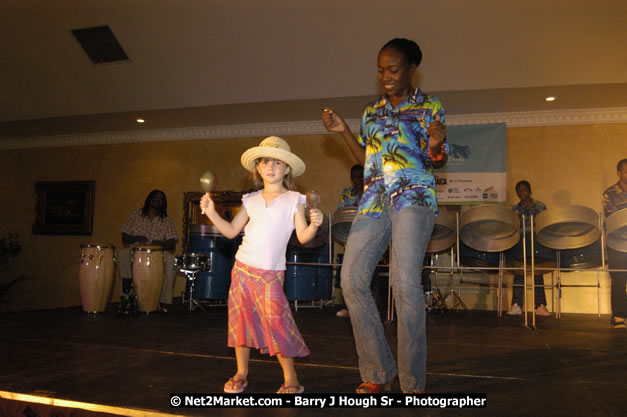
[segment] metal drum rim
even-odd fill
[[[190,235],[195,234],[193,235],[206,236],[224,236],[217,228],[214,224],[190,224]]]
[[[144,251],[148,252],[155,251],[163,251],[163,248],[159,246],[143,245],[139,246],[135,246],[135,251]]]
[[[520,237],[519,229],[520,225],[518,218],[513,211],[505,206],[493,204],[481,204],[470,208],[462,214],[460,222],[460,240],[467,246],[475,250],[485,252],[501,252],[509,249],[516,245]],[[469,226],[481,221],[498,221],[503,224],[511,226],[511,231],[506,235],[499,238],[492,239],[481,237],[477,237],[471,233]]]
[[[624,228],[627,228],[627,208],[619,210],[607,217],[605,223],[607,234],[607,246],[616,251],[621,252],[627,252],[627,239],[616,236],[616,233]]]
[[[115,246],[112,244],[81,244],[80,247],[83,248],[90,248],[113,249],[115,250]]]
[[[536,227],[536,238],[538,242],[547,247],[554,249],[564,250],[581,248],[593,244],[600,236],[601,232],[598,227],[598,214],[590,207],[578,205],[564,205],[550,208],[549,208],[538,214],[535,221]],[[574,222],[583,224],[593,227],[587,232],[578,236],[558,236],[552,233],[548,233],[546,229],[556,225]],[[575,213],[582,214],[576,217]]]
[[[428,253],[434,253],[441,252],[450,248],[457,241],[456,224],[456,216],[448,210],[440,209],[438,215],[435,216],[434,223],[434,233],[437,226],[441,226],[441,228],[449,231],[449,233],[434,240],[433,233],[428,243],[426,251]]]
[[[573,216],[573,209],[576,209],[591,217],[586,219],[586,224],[590,224],[591,226],[598,227],[598,214],[590,207],[579,205],[562,205],[548,208],[535,216],[536,231],[539,232],[549,226],[556,224],[577,221],[584,224],[581,217],[577,218]],[[558,215],[563,213],[565,220],[553,223],[548,223],[548,219],[550,219],[550,215],[556,216],[556,212]]]

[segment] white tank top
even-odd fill
[[[294,218],[299,204],[306,205],[306,195],[293,191],[288,191],[273,200],[267,208],[261,190],[242,196],[242,203],[250,219],[244,229],[244,237],[235,257],[239,261],[251,266],[268,270],[285,270],[287,244],[295,227]]]

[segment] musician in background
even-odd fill
[[[364,171],[364,167],[359,164],[355,164],[351,169],[350,173],[351,185],[343,190],[338,205],[337,210],[347,207],[357,207],[363,193]]]
[[[135,246],[140,245],[160,246],[163,250],[164,268],[163,284],[160,299],[159,311],[166,312],[172,303],[172,294],[176,273],[174,266],[174,252],[177,239],[177,234],[173,220],[167,214],[167,201],[165,193],[160,190],[152,190],[145,200],[143,208],[134,210],[129,215],[121,230],[124,248],[118,251],[117,257],[122,281],[122,290],[125,295],[129,293],[132,281],[133,250]]]
[[[622,209],[627,209],[627,159],[621,159],[617,165],[617,174],[619,179],[617,183],[607,188],[603,194],[603,206],[605,218]],[[627,276],[627,272],[610,272],[611,280],[611,302],[612,314],[611,323],[614,328],[626,328],[625,319],[627,315],[627,297],[626,292]],[[607,246],[607,257],[609,269],[627,269],[627,253],[617,251]]]
[[[529,181],[523,180],[517,183],[515,188],[517,194],[520,199],[519,203],[513,206],[512,210],[516,212],[521,222],[521,233],[522,231],[522,217],[525,216],[525,230],[529,231],[531,223],[530,221],[531,215],[536,216],[547,208],[545,204],[540,201],[531,198],[531,187]],[[546,308],[546,300],[543,275],[534,275],[535,306],[536,310],[536,315],[543,316],[550,316],[550,312]],[[514,277],[514,283],[512,301],[511,307],[507,313],[509,315],[520,315],[522,311],[524,289],[522,286],[524,283],[524,278],[522,274],[518,273]]]
[[[364,173],[364,167],[360,164],[356,164],[351,167],[350,176],[351,186],[347,187],[342,191],[337,208],[339,210],[348,207],[357,207],[363,193]],[[337,312],[335,316],[342,317],[348,317],[348,310],[344,307]],[[340,281],[339,274],[336,275],[336,288],[340,288]],[[343,296],[342,298],[342,304],[343,302]]]

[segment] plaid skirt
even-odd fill
[[[235,347],[241,346],[260,349],[262,353],[267,353],[273,356],[279,353],[284,357],[301,357],[309,355],[310,351],[305,344],[293,318],[289,304],[283,289],[284,271],[266,270],[249,266],[236,260],[232,271],[231,282],[228,299],[228,347]]]

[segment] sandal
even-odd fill
[[[625,318],[624,318],[613,316],[611,319],[611,324],[612,324],[614,328],[626,328]]]
[[[363,382],[356,388],[356,393],[361,394],[378,394],[383,392],[383,391],[387,392],[391,391],[392,380],[390,382],[382,384],[370,382]]]
[[[283,384],[282,384],[280,388],[277,392],[277,394],[299,394],[304,392],[304,386],[300,385],[296,386],[287,386]]]
[[[248,385],[247,380],[241,379],[236,380],[233,378],[231,378],[225,383],[224,388],[224,392],[226,393],[237,394],[242,393],[247,386]]]

